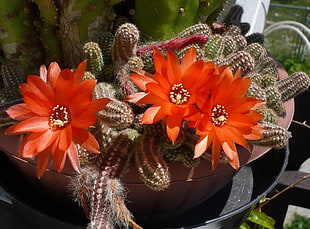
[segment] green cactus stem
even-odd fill
[[[134,115],[133,111],[131,107],[128,103],[122,101],[116,100],[111,100],[106,106],[105,108],[97,113],[97,121],[100,123],[108,125],[110,127],[117,129],[123,129],[127,128],[132,125],[132,124],[134,120]]]
[[[281,96],[282,101],[285,102],[294,97],[307,90],[310,86],[310,78],[306,73],[302,72],[295,72],[287,78],[277,81],[276,86]]]
[[[137,25],[141,32],[142,40],[166,40],[170,39],[184,29],[198,22],[198,18],[197,14],[199,6],[199,0],[176,0],[172,1],[162,0],[135,0],[135,12],[133,16],[133,22]]]
[[[69,1],[60,1],[58,7],[59,11],[58,15],[59,23],[59,31],[60,41],[62,42],[62,46],[64,57],[64,66],[70,68],[78,65],[82,58],[82,46],[85,42],[90,41],[98,42],[97,36],[99,31],[104,29],[108,29],[109,25],[109,18],[112,13],[113,15],[113,7],[104,1],[98,0],[87,0],[83,1],[75,0]]]
[[[278,123],[279,117],[277,113],[272,109],[267,107],[268,106],[263,106],[259,108],[255,111],[257,111],[264,116],[262,120],[259,122],[266,122],[276,124]]]
[[[265,88],[266,98],[266,103],[267,107],[274,109],[279,115],[283,113],[284,111],[284,107],[283,103],[281,99],[281,95],[278,89],[274,86],[270,86],[270,87]]]
[[[112,56],[111,52],[114,41],[114,36],[111,32],[105,31],[98,35],[99,37],[99,39],[98,43],[102,51],[102,55],[104,64],[108,64],[106,65],[112,64]]]
[[[253,81],[251,81],[250,86],[247,92],[246,96],[250,97],[254,97],[258,99],[260,99],[264,101],[266,100],[266,92],[259,86]]]
[[[83,80],[92,79],[96,79],[96,77],[93,73],[89,71],[85,71],[83,76]]]
[[[152,189],[157,191],[161,191],[169,187],[170,181],[170,176],[167,165],[161,155],[161,144],[158,137],[146,135],[143,135],[137,144],[135,148],[135,159],[138,169],[141,180],[143,180],[146,186],[150,187]]]
[[[215,34],[217,35],[211,36],[209,40],[205,45],[205,57],[208,59],[213,60],[221,55],[224,49],[224,43],[223,38],[221,35]]]
[[[128,60],[127,65],[128,63],[128,68],[131,69],[142,69],[144,68],[144,64],[142,58],[141,58],[137,56],[133,56]]]
[[[223,38],[224,42],[224,46],[223,55],[226,56],[232,53],[237,51],[238,47],[234,39],[232,38],[234,37],[228,36],[224,36]]]
[[[276,80],[273,75],[267,74],[263,74],[253,71],[246,75],[246,77],[250,77],[256,84],[262,88],[265,88],[270,86],[274,86],[276,82]]]
[[[223,8],[223,7],[227,1],[225,0],[200,0],[199,3],[198,13],[197,13],[201,21],[210,25],[217,20],[218,17]]]
[[[271,147],[275,149],[280,149],[284,147],[288,144],[288,142],[291,137],[291,133],[284,128],[278,125],[266,122],[263,122],[262,125],[266,128],[263,132],[263,138],[259,140],[252,141],[253,143],[258,145],[267,146]]]
[[[267,56],[267,51],[261,44],[257,43],[252,43],[248,45],[244,50],[247,52],[254,58],[255,62],[257,62],[261,60],[262,59]]]
[[[87,70],[94,74],[95,75],[97,79],[101,80],[103,76],[103,69],[104,65],[101,48],[100,48],[98,44],[94,42],[86,42],[83,47],[83,51],[85,59],[87,59]]]
[[[200,158],[193,159],[193,150],[191,149],[189,149],[185,146],[183,145],[179,147],[178,148],[166,150],[164,155],[168,160],[175,161],[179,161],[183,163],[183,165],[189,168],[194,168],[198,166],[200,162]]]
[[[183,37],[187,37],[191,35],[198,34],[203,34],[209,36],[213,35],[212,34],[212,31],[209,25],[202,23],[197,23],[199,24],[195,24],[187,28],[186,28],[178,34],[178,37],[185,38]]]
[[[23,80],[21,76],[20,70],[16,64],[10,61],[6,61],[1,64],[0,71],[0,75],[2,83],[3,81],[3,86],[0,90],[0,103],[9,102],[9,101],[18,99],[22,97],[19,90],[19,86],[23,81]]]
[[[56,60],[58,61],[62,61],[62,51],[61,44],[57,36],[55,36],[58,30],[58,20],[57,22],[58,10],[54,0],[33,0],[37,6],[40,16],[34,19],[37,20],[35,26],[38,28],[41,39],[42,39],[45,52],[45,63],[47,64],[51,62]]]
[[[33,74],[35,69],[37,69],[42,63],[42,52],[43,48],[40,49],[41,45],[39,38],[38,38],[36,30],[31,19],[32,17],[31,15],[33,12],[31,8],[31,3],[21,0],[13,0],[11,1],[6,1],[1,3],[0,12],[0,42],[5,59],[16,62],[21,68],[21,73],[23,76],[29,74]]]

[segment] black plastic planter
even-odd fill
[[[257,160],[242,168],[233,179],[232,181],[205,202],[187,212],[165,218],[143,221],[143,219],[137,219],[138,223],[145,228],[204,228],[211,229],[216,228],[233,229],[238,227],[246,218],[253,207],[260,199],[268,194],[275,187],[286,167],[288,160],[289,151],[288,148],[278,151],[272,150]],[[15,209],[11,212],[11,216],[1,220],[4,229],[11,228],[15,228],[13,225],[19,220],[19,229],[56,229],[77,229],[86,227],[87,221],[82,210],[74,203],[60,203],[52,199],[45,193],[33,188],[23,179],[23,175],[18,172],[2,152],[0,155],[0,183],[4,190],[8,193],[12,200],[13,206],[5,204],[1,208]]]

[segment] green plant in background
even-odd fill
[[[293,220],[289,225],[285,225],[285,229],[305,229],[310,228],[310,218],[308,217],[303,216],[298,214],[294,214],[294,216]]]
[[[292,73],[298,69],[305,72],[309,74],[310,72],[310,58],[309,49],[303,46],[304,42],[299,36],[296,32],[289,29],[279,30],[284,32],[280,33],[275,32],[268,34],[265,39],[265,44],[268,49],[281,63],[285,68],[290,75]],[[266,21],[266,28],[271,24],[275,22],[285,21],[289,20],[298,22],[303,24],[309,27],[309,10],[310,0],[288,0],[286,1],[272,0],[270,4],[280,4],[278,5],[270,6]]]

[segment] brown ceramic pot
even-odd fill
[[[170,163],[171,183],[169,188],[161,192],[154,191],[145,186],[140,179],[134,163],[130,165],[129,171],[124,178],[124,182],[128,192],[128,206],[135,216],[143,216],[150,215],[155,216],[168,215],[172,212],[174,213],[187,210],[197,205],[205,200],[222,188],[232,179],[236,172],[228,163],[221,163],[216,169],[212,171],[210,162],[207,160],[203,160],[197,168],[193,169],[186,168],[180,163]],[[22,159],[16,156],[19,143],[22,136],[5,136],[0,129],[0,150],[6,153],[10,159],[32,184],[43,191],[49,192],[52,198],[63,201],[64,204],[71,201],[71,196],[67,189],[68,184],[73,171],[69,165],[65,167],[61,174],[56,171],[51,167],[46,171],[43,177],[39,181],[36,177],[36,166],[35,161],[28,159]],[[242,147],[238,147],[238,151],[240,156],[241,167],[260,157],[270,150],[270,148],[253,145],[250,153]],[[285,103],[286,116],[279,119],[279,125],[288,128],[291,122],[294,111],[294,101],[291,100]],[[287,78],[287,73],[282,69],[278,69],[280,74],[280,78]]]

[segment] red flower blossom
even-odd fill
[[[68,69],[61,70],[56,62],[51,63],[48,70],[44,67],[40,67],[40,77],[33,75],[29,75],[27,79],[27,83],[21,84],[20,89],[24,99],[24,103],[11,106],[6,113],[12,118],[20,122],[6,129],[6,134],[26,134],[19,148],[19,156],[27,158],[38,156],[37,171],[37,177],[40,178],[43,174],[49,163],[51,157],[55,166],[60,173],[64,166],[67,157],[76,171],[79,171],[80,167],[77,149],[75,143],[79,144],[90,152],[99,153],[99,144],[91,133],[85,129],[92,125],[96,122],[96,112],[104,108],[110,100],[105,98],[101,99],[93,100],[92,92],[96,84],[96,80],[92,79],[81,81],[86,68],[86,61],[83,61],[77,68],[74,73]]]
[[[225,73],[222,77],[221,82],[211,92],[210,97],[200,109],[202,113],[201,117],[189,125],[196,128],[196,134],[200,136],[200,138],[195,147],[194,157],[197,158],[203,154],[209,146],[212,146],[212,165],[213,169],[217,166],[222,148],[232,167],[236,169],[240,167],[238,154],[235,143],[248,148],[247,141],[248,140],[262,139],[262,128],[257,122],[262,119],[262,115],[258,113],[255,109],[263,104],[263,101],[250,97],[245,96],[250,84],[250,78],[241,78],[241,71],[238,71],[234,76],[229,68],[226,68]]]
[[[202,104],[207,96],[208,90],[216,84],[218,77],[210,77],[219,73],[220,69],[216,68],[215,63],[205,63],[201,60],[196,60],[196,51],[194,47],[188,50],[180,63],[174,52],[170,50],[167,51],[167,58],[165,58],[158,49],[153,49],[153,56],[154,60],[155,74],[151,74],[139,69],[134,69],[134,73],[129,76],[132,81],[141,89],[144,91],[127,96],[125,100],[130,102],[144,104],[153,104],[147,109],[143,115],[142,120],[143,124],[151,124],[161,120],[165,120],[167,136],[174,143],[177,138],[183,121],[196,115],[199,114],[195,104]]]

